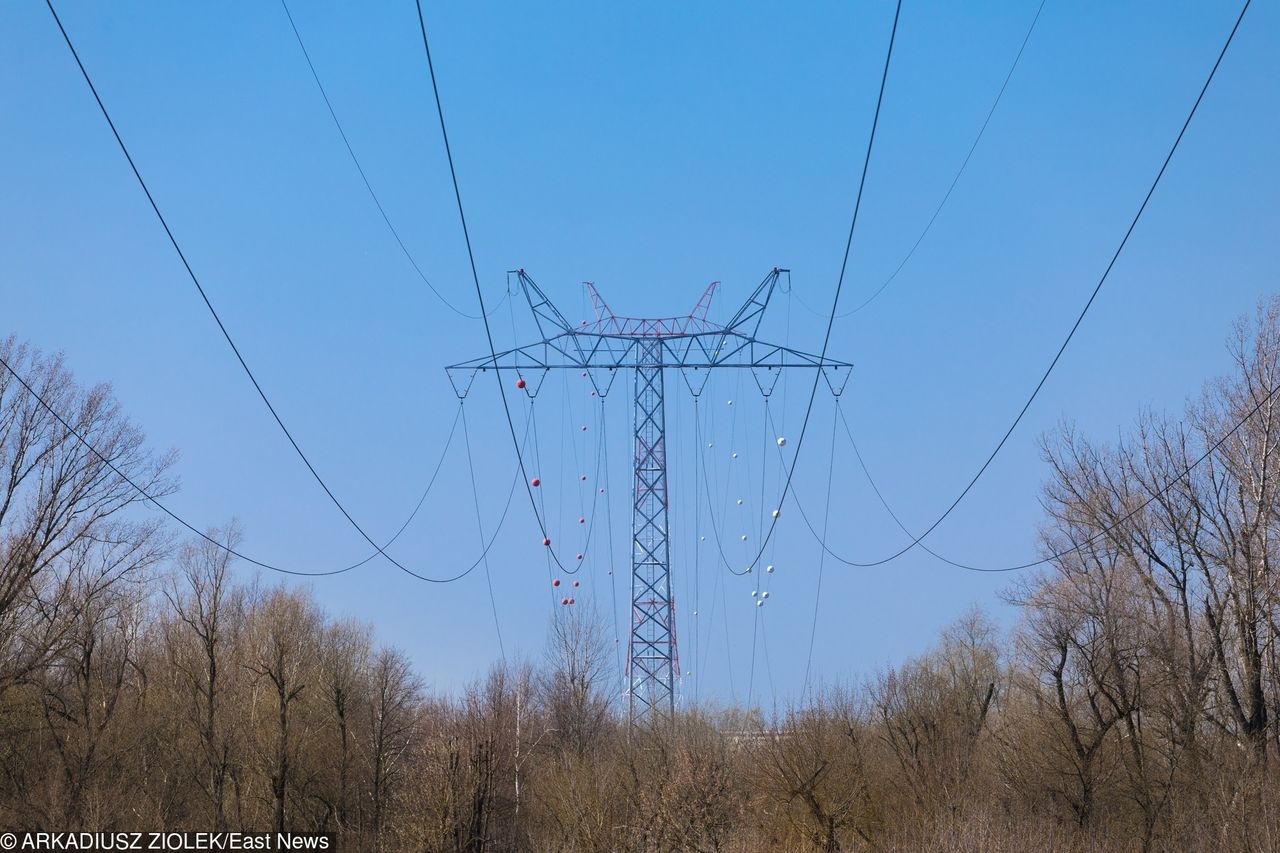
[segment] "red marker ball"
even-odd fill
[[[549,538],[545,537],[543,539],[543,545],[546,546],[550,546],[551,543]]]
[[[576,555],[576,559],[580,561],[581,560],[583,559],[583,554],[579,553]]]
[[[515,383],[517,388],[522,389],[526,387],[526,381],[522,378],[518,378]]]
[[[531,486],[536,487],[540,487],[540,479],[536,477],[531,480]]]
[[[585,474],[580,475],[580,480],[584,481],[588,478],[587,477]]]
[[[584,517],[580,517],[579,520],[579,524],[583,524],[585,523],[585,519]]]
[[[572,605],[573,603],[574,605],[574,598],[570,597],[568,600],[568,604]]]
[[[561,582],[559,578],[553,580],[553,585],[554,587],[558,587]]]
[[[576,588],[580,586],[580,582],[576,580],[573,582],[573,586]]]
[[[570,602],[569,598],[565,597],[566,598],[562,598],[562,605],[566,605],[570,603]]]

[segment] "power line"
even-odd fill
[[[1178,134],[1125,233],[1084,306],[1037,384],[995,447],[969,482],[943,513],[907,545],[887,557],[855,565],[867,567],[882,565],[900,557],[919,544],[937,528],[963,500],[985,472],[1006,443],[1042,389],[1073,338],[1109,276],[1153,195],[1187,130],[1236,34],[1252,0],[1245,0],[1240,12]],[[856,563],[834,555],[838,559],[851,565]]]
[[[429,280],[403,240],[372,185],[350,141],[321,80],[286,1],[281,0],[281,4],[315,83],[336,129],[369,195],[391,235],[417,275],[443,305],[458,315],[468,319],[480,319],[479,315],[469,313],[452,304]],[[500,303],[491,310],[496,311],[500,307]]]
[[[1017,68],[1047,0],[1041,0],[1011,65],[973,141],[943,196],[916,240],[891,274],[873,293],[849,311],[837,314],[837,318],[842,319],[862,311],[874,301],[893,283],[927,236],[948,201],[974,154],[988,127]],[[807,310],[819,316],[824,315],[807,304],[800,295],[796,294],[797,301]]]
[[[464,427],[464,439],[467,455],[469,477],[473,493],[473,501],[478,531],[481,543],[484,544],[484,533],[473,459],[466,418],[464,401],[460,401],[459,407]],[[505,650],[492,582],[490,567],[486,552],[482,556],[487,589],[501,656],[504,663],[506,662]]]
[[[814,608],[801,696],[801,702],[808,691],[813,653],[815,644],[822,588],[827,551],[825,547],[820,553],[814,603]],[[837,398],[834,411],[828,469],[826,502],[824,507],[823,534],[819,541],[825,543],[828,533],[834,470],[836,431],[836,417],[841,415],[839,399]],[[801,505],[797,495],[796,504],[799,509]]]
[[[862,201],[887,81],[903,0],[898,0],[884,62],[876,105],[870,130],[848,236],[818,363],[825,363],[831,336],[837,312]],[[732,573],[740,575],[750,572],[760,561],[777,526],[779,515],[788,495],[804,442],[819,384],[824,374],[819,368],[815,373],[794,455],[778,502],[777,513],[772,518],[757,554],[748,567],[741,571],[729,569]]]
[[[420,0],[415,0],[417,12],[433,95],[454,192],[476,294],[491,359],[496,363],[496,349],[480,282],[473,248],[466,220],[457,173],[449,141],[445,119]],[[544,542],[549,542],[546,525],[533,494],[532,487],[516,432],[500,370],[494,370],[495,380],[499,388],[502,405],[521,476],[524,480],[525,490]],[[568,573],[553,547],[547,544],[547,549],[551,558],[560,569]]]
[[[343,568],[324,571],[306,571],[289,569],[254,558],[210,536],[167,507],[159,498],[133,480],[100,451],[35,389],[4,357],[0,355],[0,364],[58,423],[96,458],[124,482],[134,489],[144,501],[149,503],[189,532],[242,561],[275,573],[305,577],[325,577],[343,574],[365,565],[383,551],[379,549],[362,560]],[[422,495],[410,516],[383,548],[390,547],[407,528],[423,504],[436,480],[454,436],[461,412],[460,408],[445,444],[444,450]],[[480,558],[465,570],[450,578],[438,579],[415,575],[421,580],[436,583],[447,583],[462,579],[477,567],[488,554],[505,522],[515,489],[514,476],[505,508]]]
[[[207,309],[213,318],[244,372],[292,448],[330,500],[357,532],[382,556],[404,573],[428,582],[442,582],[411,570],[389,555],[358,523],[321,476],[286,425],[256,377],[211,301],[193,269],[139,170],[53,5],[52,0],[45,1],[80,71],[111,130],[137,181]]]
[[[1215,453],[1250,419],[1280,391],[1280,386],[1273,388],[1250,410],[1200,456],[1138,506],[1111,525],[1104,528],[1082,543],[1053,553],[1041,559],[1004,567],[980,567],[957,562],[933,551],[927,552],[951,566],[969,571],[985,573],[1000,573],[1018,571],[1036,567],[1061,559],[1090,545],[1122,526],[1166,494],[1176,484],[1189,476],[1191,472]],[[863,470],[882,504],[897,524],[908,536],[912,535],[902,524],[883,497],[864,466]],[[850,563],[829,550],[823,541],[819,540],[826,551],[838,560],[847,564],[862,567],[873,564]],[[845,426],[852,444],[853,438],[846,419]],[[854,443],[855,452],[861,462],[861,456]]]

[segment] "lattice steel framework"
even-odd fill
[[[670,509],[665,438],[665,373],[679,368],[692,394],[700,395],[713,368],[750,369],[763,395],[770,395],[783,368],[820,369],[833,395],[840,394],[848,379],[851,364],[758,340],[755,336],[779,277],[788,271],[774,268],[727,324],[719,325],[706,318],[718,282],[708,286],[689,315],[664,318],[636,318],[615,316],[591,283],[586,284],[596,320],[573,327],[523,269],[510,273],[518,278],[542,337],[538,342],[446,367],[456,393],[465,398],[477,373],[493,370],[514,372],[523,380],[526,393],[535,397],[546,375],[554,369],[575,369],[587,373],[598,395],[605,398],[620,368],[634,374],[634,451],[632,580],[632,618],[628,655],[628,713],[632,724],[644,724],[674,712],[676,678],[680,675],[674,597],[672,593],[668,518]]]
[[[679,671],[678,652],[675,636],[674,601],[670,587],[667,470],[666,463],[663,349],[655,338],[641,340],[637,348],[638,362],[635,370],[634,441],[632,626],[629,641],[629,674],[630,716],[643,718],[674,710],[674,680]]]

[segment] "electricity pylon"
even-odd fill
[[[638,318],[615,316],[591,283],[586,284],[596,319],[573,327],[522,268],[515,272],[543,339],[534,343],[449,366],[446,370],[457,394],[465,397],[477,373],[493,370],[515,373],[531,398],[551,370],[572,369],[587,373],[598,396],[605,397],[620,369],[634,372],[634,448],[632,582],[632,621],[628,647],[629,720],[638,725],[674,712],[674,683],[679,667],[668,533],[668,496],[664,406],[666,370],[679,368],[694,397],[700,395],[712,370],[724,368],[750,369],[763,395],[770,395],[783,368],[820,369],[832,393],[838,395],[846,384],[851,364],[756,339],[756,334],[782,269],[773,268],[729,322],[721,326],[706,319],[717,282],[708,286],[690,313],[682,317]]]

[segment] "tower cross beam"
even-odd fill
[[[523,269],[515,272],[543,339],[532,343],[448,366],[446,371],[458,397],[466,397],[476,374],[491,370],[517,373],[529,397],[536,396],[543,377],[552,370],[586,370],[600,398],[606,397],[618,370],[633,374],[633,427],[632,622],[628,646],[628,715],[636,726],[674,713],[676,678],[680,675],[673,589],[671,582],[665,417],[665,372],[679,368],[694,396],[700,394],[712,369],[751,369],[763,395],[770,394],[782,369],[820,369],[833,395],[842,393],[852,368],[849,363],[757,339],[756,334],[783,269],[773,268],[728,323],[721,325],[706,319],[718,282],[710,284],[688,315],[663,318],[617,317],[590,282],[586,284],[596,318],[574,328]]]

